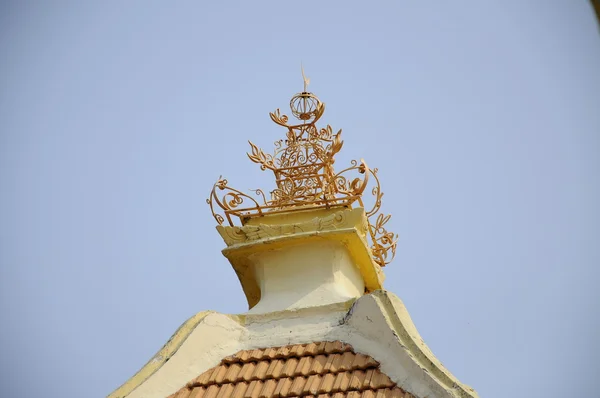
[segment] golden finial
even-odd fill
[[[304,83],[304,91],[293,96],[290,102],[290,107],[293,115],[297,118],[305,123],[310,121],[312,118],[312,123],[316,122],[316,121],[324,111],[324,105],[314,94],[307,92],[307,88],[310,82],[309,78],[305,76],[302,64],[301,65],[301,71]]]
[[[304,92],[293,95],[290,104],[293,115],[304,123],[288,125],[288,117],[280,113],[279,109],[269,115],[276,124],[287,128],[286,138],[275,142],[275,151],[270,155],[250,142],[251,152],[247,154],[251,161],[260,165],[262,170],[268,169],[274,172],[276,187],[270,193],[270,200],[260,188],[254,191],[261,198],[261,203],[251,196],[228,186],[227,179],[220,178],[215,184],[207,201],[217,222],[221,224],[226,221],[233,226],[232,216],[238,217],[243,225],[248,219],[269,214],[301,210],[308,208],[325,208],[340,207],[351,208],[355,203],[364,208],[368,222],[368,231],[371,252],[375,262],[382,266],[388,264],[395,255],[397,236],[383,228],[391,217],[378,212],[381,206],[382,193],[376,169],[370,169],[364,160],[351,162],[351,166],[339,172],[334,171],[334,157],[342,149],[341,130],[334,134],[330,125],[320,129],[315,125],[324,112],[325,106],[316,96],[306,91],[309,81],[301,67],[304,84]],[[375,183],[369,190],[374,196],[374,203],[370,209],[366,208],[362,196],[369,183],[370,176]]]

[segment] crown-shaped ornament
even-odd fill
[[[269,199],[262,189],[253,190],[255,197],[228,186],[228,181],[222,177],[215,183],[207,202],[217,223],[221,225],[226,221],[234,227],[234,216],[238,218],[241,225],[253,218],[271,214],[322,208],[351,208],[357,205],[364,208],[368,222],[368,238],[373,259],[380,267],[390,263],[395,255],[397,240],[397,235],[386,230],[385,225],[392,216],[379,213],[383,194],[376,169],[370,169],[364,160],[352,160],[350,166],[337,173],[334,169],[334,157],[342,149],[341,130],[334,134],[330,125],[320,129],[315,125],[324,113],[325,105],[313,94],[307,91],[308,78],[304,78],[304,91],[293,96],[290,102],[292,115],[299,120],[300,124],[290,124],[287,116],[280,113],[279,109],[269,115],[276,124],[287,128],[286,138],[276,141],[273,154],[269,154],[250,142],[251,152],[247,154],[251,161],[260,165],[261,170],[270,170],[274,173],[276,188],[270,191]],[[373,204],[368,210],[363,201],[363,194],[370,184]]]

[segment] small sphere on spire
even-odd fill
[[[306,92],[302,92],[297,94],[293,96],[290,102],[290,107],[293,115],[300,120],[307,121],[315,117],[320,104],[320,100],[316,96],[311,93]]]

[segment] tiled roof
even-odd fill
[[[355,353],[350,345],[338,341],[334,341],[241,351],[234,355],[224,358],[219,365],[203,373],[168,398],[256,398],[312,396],[338,398],[371,398],[388,397],[415,398],[412,394],[405,392],[379,370],[379,363],[370,356]]]

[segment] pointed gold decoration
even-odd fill
[[[304,70],[302,64],[301,65],[301,70],[304,83],[304,88],[303,92],[307,92],[307,88],[310,82],[310,79],[305,76]]]
[[[314,95],[306,91],[309,81],[302,68],[304,91],[293,96],[290,102],[291,113],[302,123],[291,125],[287,116],[281,114],[279,109],[269,115],[276,124],[287,128],[286,138],[276,141],[274,153],[269,155],[250,141],[251,152],[247,154],[252,162],[259,164],[261,169],[274,171],[276,188],[270,192],[270,199],[259,189],[254,191],[261,203],[251,196],[228,186],[227,180],[220,177],[215,184],[207,201],[216,220],[221,225],[226,221],[233,227],[233,216],[238,217],[242,226],[248,219],[270,214],[319,208],[350,207],[355,203],[364,208],[362,195],[368,185],[370,176],[375,181],[371,190],[375,202],[369,210],[365,209],[368,221],[370,246],[373,258],[378,265],[384,266],[393,260],[396,249],[397,235],[386,231],[385,226],[391,216],[379,213],[382,195],[377,169],[370,169],[364,160],[358,162],[353,160],[350,166],[339,172],[333,171],[334,156],[342,149],[341,130],[334,134],[330,125],[318,130],[316,123],[324,113],[325,105]]]

